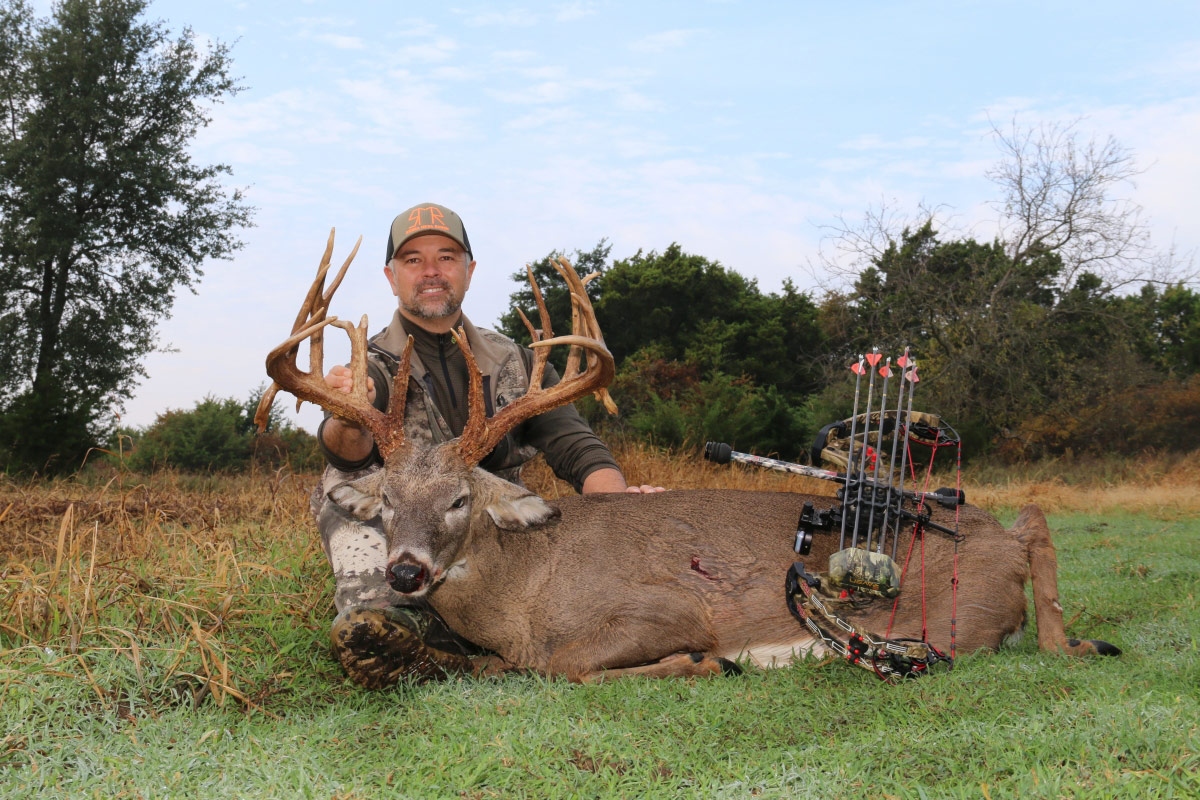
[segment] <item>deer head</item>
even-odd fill
[[[367,316],[355,326],[327,315],[328,304],[357,251],[357,244],[326,292],[323,288],[335,237],[331,231],[325,254],[289,337],[267,355],[267,373],[275,380],[260,404],[256,420],[262,427],[276,391],[281,388],[371,432],[384,462],[383,469],[328,489],[330,499],[364,522],[380,517],[389,540],[388,578],[396,592],[416,596],[427,593],[445,577],[479,525],[493,524],[508,530],[543,524],[558,514],[540,498],[477,467],[509,431],[527,419],[592,392],[614,414],[616,408],[605,388],[615,373],[614,359],[605,346],[585,286],[593,274],[582,280],[564,258],[551,262],[567,283],[572,302],[573,334],[554,337],[543,298],[529,267],[527,272],[539,310],[541,330],[535,330],[523,313],[519,313],[531,335],[535,355],[528,392],[487,418],[481,375],[463,328],[454,334],[467,363],[469,418],[460,438],[430,448],[405,441],[403,423],[413,344],[411,336],[401,358],[385,411],[377,410],[367,399]],[[330,325],[344,329],[350,338],[354,388],[350,394],[331,390],[323,379],[323,330]],[[570,346],[566,368],[559,384],[541,387],[551,347]],[[299,346],[306,340],[310,342],[309,371],[300,370],[296,362]]]

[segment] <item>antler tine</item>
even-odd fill
[[[327,290],[322,293],[318,287],[322,285],[329,268],[334,229],[331,229],[330,244],[327,248],[314,288],[318,289],[317,295],[311,298],[312,307],[308,321],[309,325],[324,319],[327,315],[330,302],[346,273],[362,242],[362,236],[359,237],[350,253]],[[319,331],[313,335],[310,345],[310,371],[323,376],[323,347],[324,339],[323,332]],[[355,387],[362,386],[365,399],[365,381],[359,384],[357,374]],[[365,334],[364,332],[363,361],[365,366]],[[297,412],[301,401],[297,401]]]
[[[276,396],[280,388],[276,382],[272,381],[270,385],[260,398],[253,420],[258,433],[264,433],[269,422],[270,410],[273,405]]]
[[[541,335],[531,337],[534,342],[546,340],[553,337],[552,324],[539,286],[538,286],[531,267],[526,265],[527,274],[538,309],[541,326]],[[544,371],[549,355],[548,351],[535,351],[535,360],[531,373],[530,386],[541,386],[544,376]],[[550,263],[555,264],[552,258]],[[529,325],[528,320],[525,325]]]
[[[599,276],[596,271],[581,278],[563,257],[555,266],[569,286],[572,305],[572,330],[576,333],[603,343],[603,337],[586,291],[586,285]],[[572,346],[568,356],[564,378],[573,377],[579,373],[579,363],[584,350],[577,346]],[[603,404],[608,412],[615,415],[617,411],[617,407],[606,387],[603,386],[593,392],[596,399]]]
[[[266,360],[267,374],[276,382],[262,400],[256,417],[269,412],[268,394],[272,399],[278,389],[289,391],[300,400],[320,405],[337,416],[363,426],[371,433],[385,458],[403,444],[403,425],[393,425],[388,417],[369,402],[367,392],[367,316],[363,315],[357,327],[336,317],[326,317],[329,303],[347,271],[361,244],[361,236],[327,291],[323,291],[325,277],[329,267],[334,235],[332,230],[317,276],[307,294],[292,335],[269,353]],[[349,394],[334,390],[325,383],[323,372],[323,330],[330,325],[346,330],[351,346],[351,369],[355,389]],[[310,343],[309,371],[301,370],[297,364],[299,345],[307,339]]]
[[[386,430],[383,434],[375,437],[381,455],[386,460],[389,455],[402,447],[404,439],[404,419],[407,395],[407,390],[411,368],[411,357],[414,346],[414,337],[409,335],[394,379],[385,416],[387,421]]]
[[[293,335],[324,319],[327,313],[330,302],[358,251],[362,241],[360,236],[328,289],[324,291],[324,280],[331,264],[336,228],[331,228],[326,247],[318,266],[316,278],[310,287],[300,308],[292,328]],[[269,420],[270,409],[281,386],[273,381],[261,398],[254,419],[260,433],[264,431]],[[323,364],[323,332],[319,330],[312,335],[310,346],[310,372],[315,362],[317,372]],[[297,398],[296,411],[304,400]]]
[[[319,297],[325,300],[325,308],[328,304],[328,298],[323,296],[324,280],[330,265],[334,244],[336,228],[331,228],[326,247],[318,266],[316,279],[310,287],[302,304],[292,329],[293,334],[306,327],[314,320],[314,310],[321,305],[316,302]],[[328,295],[332,297],[332,291]]]
[[[525,325],[530,335],[532,341],[537,341],[541,338],[541,334],[535,329],[521,309],[517,308],[516,311]]]
[[[477,465],[510,430],[529,418],[570,402],[590,392],[601,393],[615,375],[615,365],[613,357],[605,345],[581,279],[564,259],[561,264],[551,260],[567,282],[572,295],[574,332],[569,335],[540,339],[531,343],[535,353],[535,363],[527,393],[503,408],[493,418],[487,419],[484,406],[481,375],[463,330],[456,331],[456,338],[467,362],[469,381],[469,417],[458,444],[459,453],[468,464]],[[574,370],[553,386],[542,388],[541,375],[551,347],[557,345],[570,345],[573,351],[588,353],[587,368],[579,373],[577,356]],[[549,319],[530,270],[545,328],[549,331]],[[605,405],[613,414],[617,410],[609,397],[604,397]]]

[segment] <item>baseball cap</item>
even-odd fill
[[[469,258],[474,260],[469,240],[461,219],[457,213],[441,205],[432,203],[423,203],[412,207],[395,217],[390,227],[385,264],[390,262],[397,249],[409,240],[417,236],[434,233],[446,236],[459,244],[467,253]]]

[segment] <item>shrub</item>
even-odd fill
[[[291,425],[273,407],[267,430],[261,434],[256,433],[253,416],[260,390],[244,402],[231,398],[204,397],[192,410],[169,410],[159,415],[155,422],[144,431],[130,433],[126,431],[126,448],[131,441],[134,450],[127,463],[137,471],[150,471],[167,467],[188,472],[227,472],[247,469],[253,464],[267,466],[287,463],[297,471],[318,471],[324,463],[314,436]]]
[[[1136,387],[1113,393],[1091,404],[1074,409],[1071,413],[1035,416],[1023,422],[997,451],[1010,459],[1048,456],[1071,453],[1093,455],[1108,453],[1131,455],[1149,451],[1166,452],[1190,452],[1200,446],[1200,374],[1186,380],[1166,379],[1155,385]]]
[[[599,405],[589,401],[581,403],[581,411],[599,427],[631,433],[663,446],[695,447],[709,440],[725,441],[738,450],[775,453],[787,458],[796,458],[805,452],[817,426],[812,424],[806,408],[793,406],[775,386],[758,387],[748,377],[735,377],[715,370],[702,379],[697,365],[660,358],[655,351],[641,351],[624,363],[613,385],[613,395],[621,409],[621,416],[615,421],[603,419]]]

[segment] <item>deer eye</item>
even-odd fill
[[[451,506],[452,509],[459,509],[463,507],[466,503],[467,499],[466,495],[460,497],[453,502]]]

